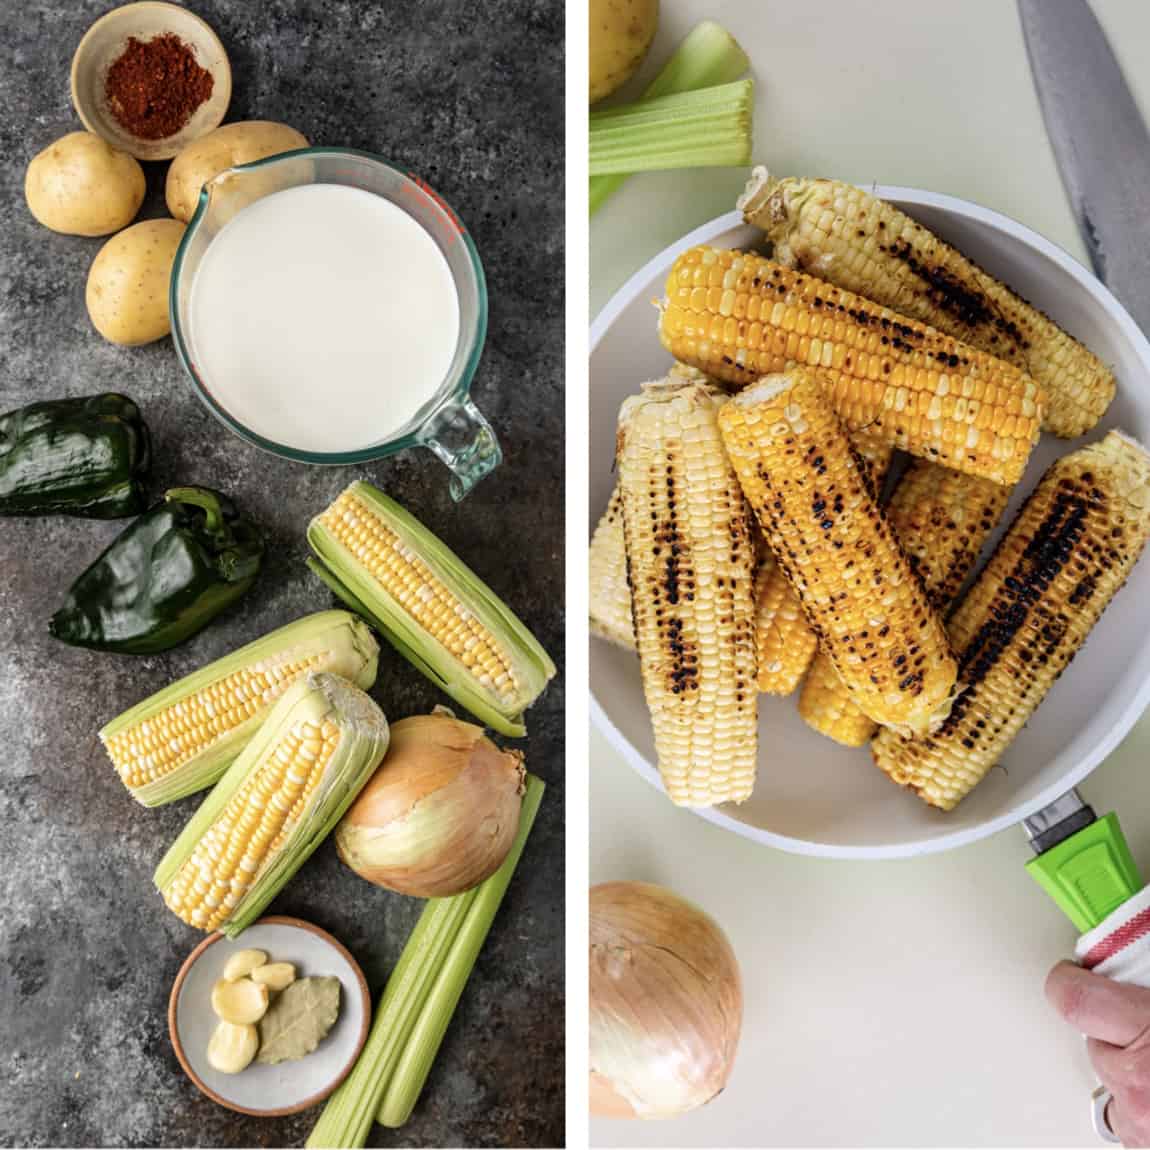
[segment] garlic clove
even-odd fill
[[[255,983],[266,985],[270,991],[276,992],[282,991],[296,979],[296,971],[293,964],[286,962],[276,962],[265,964],[253,970],[250,976]]]
[[[211,1008],[221,1020],[238,1025],[253,1024],[261,1019],[267,1010],[270,996],[268,986],[245,978],[231,982],[221,979],[214,984],[211,995]]]
[[[251,971],[260,966],[268,963],[268,954],[262,950],[254,949],[243,949],[230,956],[225,964],[222,974],[223,979],[229,982],[233,982],[248,975]]]
[[[216,1071],[227,1074],[236,1074],[245,1069],[255,1057],[259,1043],[258,1032],[255,1026],[250,1024],[236,1024],[226,1021],[219,1021],[207,1046],[207,1060]]]

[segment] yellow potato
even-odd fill
[[[160,339],[170,333],[168,293],[173,261],[185,228],[183,223],[168,218],[140,222],[106,241],[91,265],[86,286],[86,305],[93,324],[104,338],[116,344],[139,345]]]
[[[657,27],[659,5],[657,0],[590,0],[589,8],[590,18],[589,36],[590,50],[590,102],[594,104],[614,92],[635,73],[649,48]]]
[[[168,209],[174,218],[187,222],[193,216],[203,185],[228,168],[308,146],[308,141],[302,134],[284,124],[267,121],[245,121],[225,125],[199,138],[182,151],[170,165],[166,180],[165,193]]]
[[[99,236],[118,231],[129,224],[139,209],[145,194],[145,177],[140,164],[131,156],[115,149],[99,136],[86,132],[74,132],[60,138],[36,155],[28,165],[25,180],[25,195],[30,210],[38,222],[54,231],[70,235]]]

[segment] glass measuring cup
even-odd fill
[[[483,268],[472,239],[450,206],[420,178],[395,168],[372,154],[353,150],[316,147],[298,150],[228,169],[206,183],[177,253],[172,272],[169,303],[174,344],[198,395],[211,412],[234,433],[268,452],[297,461],[315,464],[342,465],[371,461],[414,446],[427,447],[451,469],[450,492],[457,501],[502,461],[501,451],[491,426],[469,397],[470,385],[480,360],[486,332],[487,300]],[[210,383],[197,368],[197,349],[189,316],[189,300],[197,269],[215,236],[238,212],[261,198],[289,188],[316,183],[338,184],[363,189],[393,202],[424,227],[446,258],[458,296],[460,313],[459,335],[450,367],[437,391],[402,428],[365,448],[343,452],[312,452],[270,440],[241,423],[213,394]]]

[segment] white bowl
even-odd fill
[[[1032,814],[1080,781],[1119,744],[1150,701],[1150,560],[1143,559],[1082,650],[996,768],[952,813],[939,812],[890,782],[872,763],[868,751],[843,748],[805,727],[791,698],[761,697],[759,772],[752,797],[742,804],[697,811],[703,818],[762,843],[795,852],[843,858],[889,858],[946,850],[989,835]],[[1043,436],[1005,519],[1006,523],[1045,468],[1057,457],[1117,426],[1150,444],[1150,345],[1121,305],[1094,276],[1054,244],[1005,216],[956,198],[910,188],[881,186],[868,190],[906,210],[1048,314],[1115,369],[1119,392],[1101,425],[1078,442]],[[645,380],[662,376],[672,362],[659,343],[652,300],[663,295],[667,273],[678,253],[697,244],[755,247],[762,237],[734,211],[700,227],[648,263],[619,290],[592,324],[590,368],[590,508],[593,525],[612,491],[616,415],[621,401]],[[659,787],[652,734],[635,656],[595,638],[589,655],[593,718],[624,757],[643,777]]]
[[[255,923],[233,941],[217,932],[202,940],[185,961],[173,985],[169,1003],[169,1032],[177,1058],[186,1074],[201,1091],[222,1106],[245,1114],[268,1117],[294,1114],[317,1104],[329,1096],[352,1069],[365,1043],[371,1017],[371,997],[359,964],[333,936],[312,924],[286,916],[266,916]],[[207,1046],[217,1023],[210,1004],[211,991],[231,954],[250,948],[265,950],[272,961],[295,964],[299,977],[334,976],[340,980],[340,1009],[336,1023],[314,1051],[301,1059],[270,1065],[254,1063],[238,1074],[221,1074],[207,1062]]]

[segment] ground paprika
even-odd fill
[[[122,52],[109,68],[105,83],[105,95],[112,114],[125,130],[140,139],[157,140],[172,136],[185,125],[200,105],[210,98],[214,83],[212,74],[197,63],[193,49],[173,33],[163,33],[146,42],[131,36]]]

